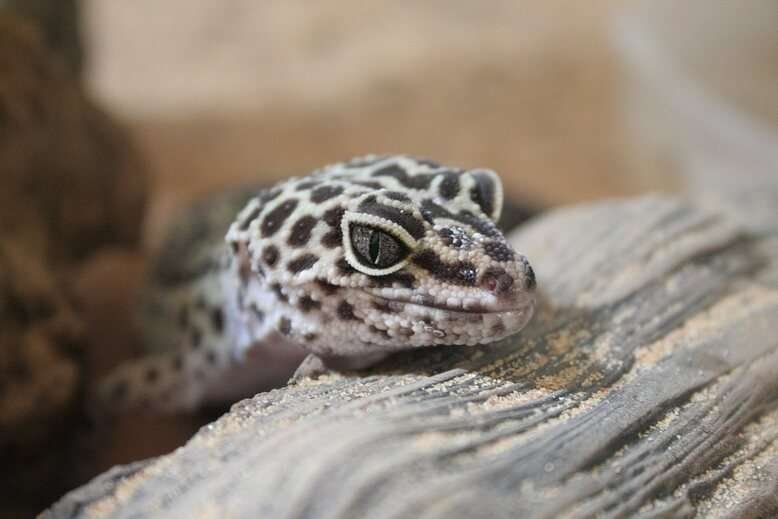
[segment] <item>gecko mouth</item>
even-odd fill
[[[491,301],[486,298],[479,300],[477,296],[455,305],[423,294],[380,294],[364,289],[358,290],[370,300],[364,303],[381,312],[384,317],[375,318],[373,324],[379,323],[388,330],[387,344],[392,347],[407,347],[409,340],[419,345],[440,344],[472,345],[488,343],[518,332],[528,324],[534,314],[535,298],[533,294],[524,292],[517,292],[509,299],[504,298]]]
[[[439,301],[423,301],[421,296],[391,298],[371,294],[374,306],[385,306],[388,313],[402,313],[404,324],[399,329],[412,329],[419,340],[426,344],[457,344],[470,345],[487,343],[517,333],[526,326],[534,314],[535,300],[531,295],[519,294],[517,298],[500,307],[486,306],[475,308],[471,306],[444,304]]]

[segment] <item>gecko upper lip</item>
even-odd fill
[[[393,299],[372,293],[368,292],[371,296],[379,299],[384,302],[391,303],[409,304],[452,312],[467,314],[499,314],[516,313],[525,311],[529,308],[533,308],[536,300],[530,295],[521,298],[523,303],[516,306],[491,308],[487,306],[474,305],[470,308],[466,308],[462,306],[451,306],[431,300],[426,302],[422,297],[415,301],[413,298],[399,298]]]

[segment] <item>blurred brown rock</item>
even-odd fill
[[[0,6],[26,17],[38,27],[42,34],[42,38],[49,48],[64,59],[68,66],[75,72],[80,72],[84,61],[82,40],[79,29],[80,0],[5,0]]]
[[[12,241],[0,239],[0,464],[7,470],[0,472],[0,484],[5,495],[13,496],[13,503],[3,503],[3,511],[23,506],[24,502],[40,499],[42,485],[57,487],[67,469],[65,460],[69,453],[73,435],[71,427],[78,414],[78,397],[81,387],[80,343],[82,339],[80,322],[52,273],[43,262]]]
[[[18,18],[6,14],[0,20],[0,166],[3,189],[0,193],[0,234],[17,236],[51,261],[79,259],[97,247],[111,243],[133,243],[137,241],[145,200],[146,185],[138,156],[123,132],[86,98],[79,83],[64,63],[50,56],[35,29]]]
[[[27,515],[40,509],[72,481],[66,481],[78,429],[73,423],[84,424],[80,399],[84,382],[84,339],[82,322],[71,293],[72,274],[80,261],[104,245],[137,245],[145,205],[147,181],[142,162],[126,134],[87,98],[73,70],[59,54],[47,48],[38,28],[27,19],[0,9],[0,229],[0,467],[0,485],[10,501],[0,504],[2,515]]]

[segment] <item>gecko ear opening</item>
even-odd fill
[[[472,201],[476,203],[487,216],[488,216],[496,223],[499,219],[502,211],[503,203],[503,187],[500,178],[494,171],[485,169],[469,170],[467,174],[472,178],[474,182],[469,194]]]
[[[374,276],[381,276],[395,272],[403,267],[407,262],[416,242],[405,230],[387,220],[370,215],[355,213],[346,213],[342,221],[343,243],[346,261],[355,269],[367,275]]]

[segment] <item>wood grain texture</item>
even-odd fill
[[[329,374],[240,402],[228,414],[200,431],[187,445],[166,456],[110,471],[59,500],[42,517],[318,517],[447,517],[774,517],[778,512],[778,309],[778,267],[775,239],[746,234],[724,218],[697,209],[678,199],[647,197],[563,209],[546,214],[514,234],[515,246],[531,258],[547,301],[527,330],[490,347],[429,349],[395,356],[369,372]]]

